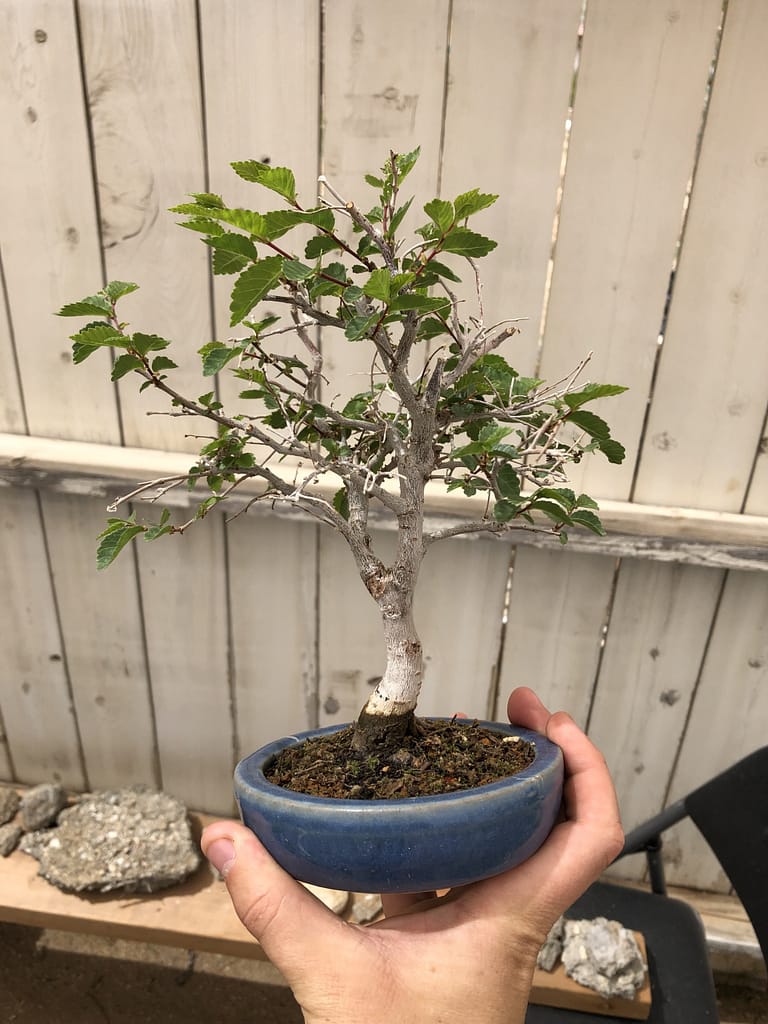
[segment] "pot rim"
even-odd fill
[[[534,760],[521,771],[490,783],[446,793],[388,799],[361,799],[317,796],[298,792],[276,785],[264,775],[263,767],[283,749],[292,744],[343,730],[354,723],[336,724],[285,736],[261,747],[240,761],[234,771],[235,791],[244,790],[262,800],[296,802],[310,808],[360,813],[365,808],[375,809],[378,814],[389,808],[394,810],[435,803],[458,803],[472,799],[476,795],[486,799],[511,787],[526,784],[543,772],[559,770],[563,760],[562,750],[544,735],[521,726],[478,719],[469,719],[474,725],[494,731],[518,736],[534,746]],[[449,721],[455,716],[423,716],[426,720]]]

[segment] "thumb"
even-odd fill
[[[339,942],[346,927],[339,918],[277,864],[253,833],[243,825],[228,821],[221,821],[208,826],[203,832],[201,843],[203,853],[223,876],[236,913],[249,932],[259,941],[268,957],[291,984],[298,970],[305,972],[308,964],[320,960],[319,953]]]

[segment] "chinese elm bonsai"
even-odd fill
[[[255,478],[264,486],[251,500],[288,503],[335,529],[347,541],[362,581],[381,612],[387,667],[354,726],[352,745],[357,752],[398,748],[414,727],[414,713],[421,685],[423,652],[412,614],[414,592],[425,551],[438,540],[469,534],[501,534],[514,529],[551,529],[564,541],[569,527],[603,533],[594,500],[567,487],[566,468],[593,451],[618,464],[625,454],[604,420],[585,408],[588,402],[625,391],[621,386],[579,382],[587,359],[555,384],[519,375],[496,350],[519,331],[514,320],[485,324],[477,261],[497,246],[467,223],[499,197],[472,189],[450,201],[434,198],[423,206],[427,221],[404,239],[402,228],[412,200],[401,201],[400,189],[419,156],[417,151],[389,155],[379,175],[364,177],[379,195],[374,207],[366,210],[343,197],[323,178],[320,204],[307,209],[299,203],[292,171],[251,160],[232,164],[238,176],[280,196],[282,208],[262,212],[228,207],[220,196],[202,192],[174,209],[211,249],[213,274],[235,275],[230,308],[235,337],[207,343],[200,350],[203,376],[211,378],[226,368],[239,381],[241,408],[226,408],[214,389],[193,398],[174,388],[168,339],[128,329],[116,304],[138,286],[114,280],[97,294],[63,307],[59,314],[91,318],[72,338],[76,364],[104,346],[115,349],[112,380],[132,374],[140,385],[167,397],[172,415],[210,424],[214,430],[186,475],[147,482],[119,499],[111,509],[140,496],[156,501],[174,487],[206,488],[191,520],[175,525],[166,507],[155,523],[110,517],[98,548],[98,567],[107,566],[133,537],[181,533]],[[364,348],[369,371],[364,389],[347,400],[334,397],[344,384],[326,377],[322,340],[334,331],[349,344]],[[486,501],[476,517],[427,530],[424,523],[425,487],[429,481]],[[373,508],[396,522],[397,546],[392,564],[384,564],[368,533]],[[460,300],[454,290],[462,267],[468,271],[472,298]],[[289,355],[280,353],[286,334],[298,339]],[[282,317],[255,312],[259,306],[286,312]],[[301,237],[300,249],[285,238],[293,233]]]

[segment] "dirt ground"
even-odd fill
[[[16,925],[0,924],[0,1024],[197,1024],[301,1024],[302,1015],[278,971],[266,963],[70,933],[34,929]],[[719,978],[720,1011],[722,1024],[768,1024],[768,993]]]

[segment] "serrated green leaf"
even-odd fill
[[[363,286],[362,290],[365,295],[383,302],[388,303],[391,297],[392,283],[392,276],[387,268],[380,268],[372,272],[368,280]]]
[[[143,364],[140,358],[131,354],[127,353],[118,357],[114,363],[111,375],[111,380],[116,381],[120,379],[132,370],[143,368]]]
[[[163,535],[170,533],[173,527],[169,524],[170,514],[169,508],[163,509],[159,523],[145,529],[144,534],[145,541],[152,541]]]
[[[455,228],[448,235],[442,245],[442,250],[471,258],[479,258],[485,256],[497,246],[496,242],[482,235],[465,228]]]
[[[281,195],[292,203],[296,201],[296,186],[294,174],[290,169],[283,167],[276,167],[253,160],[232,162],[231,166],[239,176],[245,180],[259,184]]]
[[[556,502],[564,508],[568,513],[574,506],[575,500],[575,496],[572,490],[565,488],[556,488],[542,487],[536,491],[533,497],[535,501],[542,499],[547,499]]]
[[[109,298],[114,302],[125,295],[138,290],[139,285],[131,282],[111,281],[105,286],[104,291]]]
[[[139,332],[135,332],[130,340],[131,346],[141,355],[145,355],[151,351],[160,351],[166,348],[171,344],[168,340],[155,335],[149,335]]]
[[[72,303],[66,304],[60,309],[56,315],[61,316],[109,316],[112,312],[112,307],[110,301],[102,295],[94,295]]]
[[[231,315],[230,326],[234,326],[242,321],[245,317],[258,303],[277,282],[282,272],[283,258],[279,256],[266,258],[252,265],[242,272],[235,283],[232,292],[230,307]]]
[[[420,156],[420,147],[418,147],[406,154],[398,154],[395,159],[398,176],[398,184],[402,182],[410,172]]]
[[[447,201],[436,198],[424,205],[423,209],[437,226],[441,234],[445,234],[454,222],[455,216],[453,204]]]
[[[238,227],[259,238],[266,238],[266,224],[264,216],[257,212],[245,209],[235,209],[231,210],[227,210],[215,211],[218,218],[233,226]]]
[[[463,220],[475,213],[492,205],[500,196],[493,194],[480,193],[476,188],[457,196],[454,202],[456,220]]]
[[[460,283],[461,279],[453,270],[440,262],[433,259],[426,264],[425,270],[435,273],[438,277],[442,277],[454,282]]]
[[[190,194],[197,204],[214,209],[221,209],[225,208],[225,203],[220,195],[209,193],[192,193]]]
[[[205,218],[199,217],[183,222],[178,222],[179,226],[186,228],[193,231],[208,235],[218,235],[224,233],[224,229],[218,222]]]
[[[446,314],[450,309],[450,301],[447,297],[429,296],[418,293],[409,293],[396,298],[390,305],[390,311],[415,310],[422,314],[443,310]]]
[[[131,539],[144,531],[144,527],[130,521],[110,519],[108,527],[99,535],[100,541],[97,550],[97,569],[102,570],[111,564]]]
[[[290,281],[300,282],[314,276],[315,272],[312,268],[304,264],[297,260],[289,260],[285,259],[283,266],[283,273],[286,279]]]
[[[586,509],[578,509],[572,513],[569,518],[571,522],[582,526],[601,536],[605,536],[606,532],[598,516]]]
[[[109,324],[98,322],[89,324],[80,331],[70,337],[72,341],[93,347],[126,347],[128,341],[118,330]]]
[[[217,342],[211,342],[202,347],[198,353],[203,356],[203,376],[213,376],[226,366],[233,358],[242,352],[242,346],[232,346]]]
[[[413,197],[411,197],[401,206],[395,211],[390,222],[387,233],[389,238],[392,238],[395,233],[398,229],[401,223],[408,211],[413,201]]]
[[[587,385],[579,391],[564,395],[564,402],[572,409],[576,409],[588,402],[603,397],[618,395],[628,390],[628,388],[623,386],[606,384],[591,383]]]
[[[575,507],[581,508],[598,509],[599,507],[596,501],[586,494],[582,493],[575,499]]]
[[[158,373],[165,369],[172,369],[177,368],[177,364],[170,358],[163,356],[158,356],[152,361],[151,368],[154,373]]]
[[[378,321],[380,314],[376,313],[372,315],[357,315],[351,318],[347,324],[345,330],[345,335],[350,341],[358,340],[365,336],[366,332]]]
[[[224,232],[213,238],[205,239],[206,244],[215,250],[219,250],[239,255],[249,260],[254,261],[258,259],[258,251],[253,241],[245,235],[232,232]]]
[[[95,346],[84,344],[79,342],[75,342],[72,347],[72,353],[73,363],[77,365],[81,363],[91,355],[98,350],[99,346]]]
[[[243,270],[248,264],[250,260],[243,256],[233,252],[220,249],[215,249],[212,255],[212,268],[214,275],[221,276],[237,273]],[[250,241],[245,236],[241,236],[247,241]]]
[[[382,179],[370,174],[365,174],[364,179],[367,183],[373,187],[381,189],[383,187],[384,183]]]
[[[561,524],[569,521],[569,515],[560,504],[549,500],[542,499],[532,501],[529,506],[532,509],[542,512],[555,522]]]
[[[613,438],[607,438],[598,442],[599,449],[606,457],[611,464],[620,464],[624,461],[626,454],[624,446]]]

